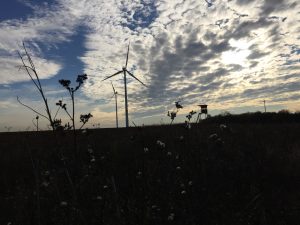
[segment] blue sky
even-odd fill
[[[300,31],[300,4],[295,0],[212,0],[210,5],[204,0],[130,0],[116,1],[94,0],[2,0],[0,7],[0,131],[12,126],[12,130],[22,130],[34,128],[31,121],[36,115],[17,103],[16,96],[20,96],[24,102],[39,110],[44,111],[41,99],[25,72],[17,69],[21,63],[16,51],[22,51],[21,44],[25,42],[34,60],[52,110],[56,111],[55,102],[62,98],[68,103],[69,98],[66,92],[58,83],[58,79],[70,79],[74,84],[77,74],[88,73],[89,79],[76,95],[77,103],[77,118],[82,113],[91,112],[94,116],[88,126],[100,123],[102,127],[111,127],[115,125],[114,110],[114,101],[109,101],[112,94],[110,81],[102,82],[103,78],[121,69],[125,63],[126,47],[131,42],[128,68],[140,79],[147,84],[147,89],[129,78],[128,90],[130,120],[138,124],[151,124],[169,120],[165,113],[174,108],[174,101],[181,100],[184,108],[176,122],[183,121],[184,116],[191,110],[197,110],[197,104],[204,103],[209,104],[209,113],[214,114],[226,111],[236,113],[263,110],[262,100],[266,99],[268,111],[276,111],[284,108],[292,111],[300,110]],[[124,126],[124,100],[119,96],[119,123]],[[116,76],[112,80],[119,93],[124,91],[122,76]],[[63,112],[58,115],[67,123],[67,118]],[[47,121],[41,121],[42,127],[47,128]]]

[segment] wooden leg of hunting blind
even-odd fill
[[[196,123],[199,123],[200,121],[200,119],[201,113],[199,113],[196,120]]]

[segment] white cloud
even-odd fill
[[[299,75],[286,80],[282,77],[291,74],[299,74],[299,54],[294,50],[300,47],[299,31],[300,27],[295,21],[299,20],[299,5],[292,5],[293,1],[285,1],[282,5],[279,0],[270,5],[270,1],[234,1],[216,0],[210,8],[205,1],[191,0],[176,0],[154,1],[157,13],[148,27],[141,26],[131,31],[132,24],[137,26],[142,24],[135,13],[142,12],[145,17],[151,15],[151,9],[147,8],[144,3],[149,1],[59,0],[57,5],[43,8],[41,13],[32,17],[25,21],[5,21],[0,24],[0,42],[5,54],[12,54],[21,40],[42,41],[50,45],[68,40],[71,34],[76,31],[75,26],[83,25],[88,28],[85,43],[85,53],[80,58],[84,64],[86,74],[91,75],[83,90],[84,94],[92,100],[106,100],[113,94],[109,81],[102,82],[103,78],[121,69],[125,62],[127,43],[131,41],[129,68],[150,87],[145,89],[137,82],[130,82],[128,86],[130,103],[130,111],[140,116],[147,116],[153,113],[152,106],[163,112],[165,106],[180,98],[188,105],[194,105],[202,101],[221,109],[233,107],[237,104],[246,106],[257,105],[256,99],[269,98],[276,104],[277,99],[287,95],[286,102],[291,103],[296,93],[293,83],[300,82]],[[23,79],[6,75],[11,71],[8,67],[16,65],[17,60],[5,61],[0,62],[6,70],[0,73],[3,84]],[[55,75],[61,67],[60,62],[51,62],[47,68],[43,68],[45,78]],[[99,109],[108,107],[106,113],[113,113],[113,107],[104,101],[95,112],[99,117],[102,112],[105,118],[111,118]],[[124,91],[122,75],[112,79],[119,92]],[[37,46],[35,50],[38,57],[43,57]],[[284,83],[285,89],[281,91],[280,88]]]
[[[0,55],[0,66],[1,70],[0,75],[0,83],[3,84],[8,84],[10,83],[29,80],[30,78],[24,69],[24,68],[19,69],[22,64],[20,58],[16,58],[11,56],[1,57]],[[61,68],[61,65],[58,64],[52,61],[48,61],[44,59],[40,58],[36,58],[34,62],[39,75],[40,79],[46,79],[56,75]]]
[[[52,6],[44,5],[40,7],[34,7],[35,13],[24,20],[20,19],[8,20],[0,22],[0,64],[1,68],[0,75],[0,83],[2,84],[28,80],[28,76],[24,75],[24,73],[20,72],[15,68],[21,64],[21,60],[18,58],[17,51],[23,50],[21,46],[23,41],[29,45],[31,50],[31,54],[42,79],[48,78],[57,74],[60,69],[63,66],[58,62],[46,60],[37,43],[40,42],[47,46],[51,46],[64,41],[69,41],[68,37],[74,33],[74,28],[79,22],[81,18],[72,16],[71,10],[66,8],[61,4],[56,4]]]

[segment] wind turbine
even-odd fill
[[[116,117],[116,128],[118,128],[118,112],[117,97],[118,93],[115,89],[112,82],[111,83],[113,90],[114,93],[112,97],[115,97],[115,103]]]
[[[266,100],[263,100],[264,106],[264,111],[266,114]]]
[[[125,123],[126,121],[126,127],[129,127],[128,110],[127,90],[127,76],[126,78],[127,73],[132,77],[138,81],[143,85],[146,86],[145,84],[136,77],[130,72],[127,69],[128,62],[129,50],[130,44],[129,42],[127,53],[125,66],[122,67],[122,70],[119,71],[110,76],[109,76],[102,80],[103,81],[113,77],[119,74],[123,73],[124,77],[124,81],[125,97],[125,112],[126,118]]]

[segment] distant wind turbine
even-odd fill
[[[116,128],[118,128],[118,112],[117,97],[118,93],[115,89],[112,82],[111,83],[113,89],[113,93],[114,91],[113,97],[115,97],[115,104],[116,118]]]
[[[115,76],[119,74],[123,73],[124,77],[124,81],[125,97],[125,108],[126,122],[126,127],[129,127],[128,110],[127,90],[127,76],[126,78],[127,73],[132,77],[138,81],[143,85],[146,86],[145,84],[136,77],[130,72],[127,69],[128,62],[129,50],[130,44],[129,42],[127,53],[125,66],[121,68],[123,69],[119,71],[110,76],[106,77],[103,81]]]
[[[264,110],[266,114],[266,100],[263,100],[264,106]]]

